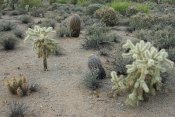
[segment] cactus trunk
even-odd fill
[[[48,71],[47,62],[47,50],[45,46],[43,49],[44,54],[43,55],[43,61],[44,71]]]

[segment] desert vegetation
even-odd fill
[[[1,65],[0,72],[0,78],[1,82],[0,89],[0,112],[2,117],[55,117],[59,116],[64,117],[151,117],[173,117],[175,112],[174,108],[175,102],[175,90],[174,86],[175,82],[175,70],[174,66],[175,56],[175,0],[0,0],[0,61]]]

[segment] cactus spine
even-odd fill
[[[157,90],[161,90],[162,83],[162,79],[160,75],[161,72],[165,72],[166,71],[166,67],[173,68],[174,64],[174,63],[167,58],[168,56],[167,52],[163,49],[159,51],[154,47],[152,46],[150,42],[145,43],[144,41],[141,41],[135,45],[134,45],[129,39],[125,45],[123,45],[123,48],[130,49],[129,53],[125,53],[124,52],[123,57],[131,57],[135,60],[132,64],[126,65],[128,75],[124,78],[124,76],[117,76],[116,72],[111,72],[112,81],[114,85],[112,89],[118,94],[119,93],[123,90],[126,90],[130,92],[130,93],[127,98],[126,103],[127,104],[134,106],[139,104],[139,101],[145,100],[144,99],[145,94],[155,94]]]
[[[70,22],[69,22],[71,34],[72,37],[79,37],[81,26],[81,20],[79,15],[77,14],[73,14],[70,18]]]

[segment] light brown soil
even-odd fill
[[[109,78],[102,81],[103,85],[98,91],[99,97],[89,90],[82,85],[82,79],[87,70],[87,60],[89,55],[93,53],[98,53],[94,51],[81,49],[81,45],[83,36],[82,34],[79,38],[71,38],[57,39],[58,43],[64,50],[65,55],[59,57],[53,56],[48,59],[49,71],[45,72],[43,71],[42,60],[37,58],[36,53],[34,52],[30,43],[24,43],[22,41],[16,50],[6,52],[2,50],[0,52],[0,84],[0,117],[6,117],[7,115],[9,104],[13,101],[17,101],[26,103],[29,107],[29,113],[28,117],[93,117],[175,117],[175,92],[174,90],[164,93],[160,93],[155,96],[152,96],[148,102],[143,102],[140,107],[135,108],[131,108],[124,105],[124,96],[119,97],[118,99],[110,98],[106,95],[111,91],[112,86]],[[39,92],[33,93],[26,97],[21,98],[16,96],[11,95],[8,91],[4,83],[7,78],[6,77],[17,75],[22,73],[27,76],[30,82],[35,82],[39,84],[40,88]],[[119,30],[118,34],[126,39],[131,37],[126,36],[125,32],[120,32]],[[105,58],[102,58],[104,65],[107,60]]]

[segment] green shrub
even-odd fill
[[[83,80],[83,84],[90,89],[95,90],[100,86],[100,84],[97,78],[98,76],[98,70],[94,70],[94,72],[88,72],[85,76]]]
[[[162,15],[156,14],[151,14],[139,13],[135,15],[130,18],[130,25],[132,28],[139,29],[151,29],[156,27],[154,26],[159,26],[159,29],[164,29],[165,26],[172,26],[174,29],[175,25],[175,16],[172,14],[160,14]]]
[[[48,19],[44,21],[42,21],[41,26],[44,27],[52,27],[54,30],[56,26],[56,21],[52,19]]]
[[[44,17],[44,9],[40,8],[33,8],[31,11],[31,16],[38,17]]]
[[[16,10],[15,10],[9,13],[11,14],[8,15],[12,16],[16,16],[19,15],[19,12]]]
[[[23,39],[24,37],[24,32],[18,28],[17,28],[13,30],[14,35],[18,38],[19,38]]]
[[[96,23],[91,26],[87,27],[87,34],[90,35],[91,35],[97,32],[100,33],[105,33],[109,32],[110,28],[105,25],[101,23]]]
[[[6,34],[1,35],[0,42],[1,45],[3,46],[4,50],[11,50],[15,49],[16,46],[18,42],[17,38],[13,35],[8,33]]]
[[[26,15],[22,16],[21,15],[20,19],[22,23],[27,24],[32,22],[32,18],[30,16]]]
[[[1,21],[0,24],[0,31],[9,31],[13,30],[16,26],[15,24],[9,21]]]
[[[86,9],[86,13],[89,15],[93,15],[96,11],[97,10],[101,8],[103,6],[100,4],[90,4]]]
[[[24,117],[26,114],[28,107],[23,103],[13,102],[12,104],[11,102],[9,109],[10,109],[9,116],[10,117]]]
[[[22,0],[21,2],[21,6],[24,7],[27,5],[29,5],[30,8],[34,7],[38,7],[42,5],[42,1],[40,0]]]
[[[60,26],[60,28],[58,28],[56,32],[57,32],[57,36],[60,37],[71,37],[71,33],[68,27],[64,26]]]
[[[148,13],[150,8],[149,9],[149,5],[146,4],[136,3],[128,1],[114,1],[111,3],[111,7],[113,8],[120,13],[124,15],[126,15],[126,13],[129,9],[131,7],[135,7],[138,12],[141,12]]]
[[[102,23],[103,22],[108,26],[113,26],[117,24],[119,20],[119,16],[115,11],[113,8],[109,7],[105,7],[98,9],[95,13],[96,17],[101,19]]]

